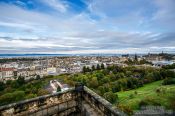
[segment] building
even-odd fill
[[[153,65],[156,66],[161,67],[162,66],[171,65],[175,62],[171,61],[167,61],[164,60],[160,61],[152,61]]]
[[[47,68],[47,74],[50,75],[56,75],[57,73],[57,68],[55,67],[51,67]]]
[[[14,77],[14,73],[15,69],[13,68],[0,68],[0,77],[1,79]]]

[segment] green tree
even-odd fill
[[[60,86],[57,87],[57,92],[60,92],[61,90]]]
[[[128,88],[132,88],[133,89],[134,88],[134,84],[133,83],[132,78],[128,78],[127,81],[127,86]]]
[[[81,75],[79,81],[80,79],[79,83],[80,82],[85,85],[86,85],[87,77],[86,75],[82,75],[82,77]]]
[[[97,70],[100,70],[101,69],[99,64],[97,64]]]
[[[126,71],[126,73],[125,73],[127,77],[131,77],[132,73],[131,71]]]
[[[17,80],[17,83],[20,85],[26,84],[25,83],[24,77],[20,76],[19,76]]]
[[[175,78],[167,77],[169,78],[165,78],[162,84],[165,85],[175,84]]]
[[[135,54],[134,60],[137,61],[138,61],[138,56]]]
[[[36,78],[38,81],[40,79],[40,75],[37,75]]]
[[[119,73],[118,72],[116,68],[115,68],[111,71],[115,74]]]
[[[7,80],[6,83],[6,85],[10,86],[12,82],[12,80]]]
[[[85,72],[86,74],[87,70],[86,65],[85,67],[84,65],[82,70],[84,74]]]
[[[13,99],[12,93],[7,93],[0,96],[0,105],[4,105],[12,102],[16,100]]]
[[[103,69],[102,72],[104,75],[108,75],[110,71],[107,69]]]
[[[154,76],[152,72],[149,72],[145,74],[144,79],[144,83],[148,83],[154,81],[155,80]]]
[[[100,95],[103,95],[106,91],[104,86],[99,86],[98,89],[100,91]]]
[[[95,66],[93,64],[91,69],[93,70],[91,71],[95,71]]]
[[[114,92],[109,91],[111,92],[107,92],[103,95],[105,99],[111,103],[116,103],[118,99],[118,95],[113,93]]]
[[[110,78],[106,76],[99,81],[100,85],[103,84],[110,82]]]
[[[109,76],[109,77],[111,81],[115,81],[116,79],[116,77],[112,72]]]
[[[156,81],[162,79],[162,76],[161,76],[159,71],[154,71],[156,72],[153,72],[154,77]]]
[[[14,88],[19,88],[20,86],[20,85],[17,81],[17,80],[13,81],[12,80],[11,87]]]
[[[100,79],[104,78],[104,77],[103,73],[99,72],[100,73],[96,73],[97,80],[101,80]]]
[[[117,81],[111,84],[113,85],[111,86],[112,90],[113,93],[118,92],[121,90],[119,83]]]
[[[91,69],[88,67],[86,67],[86,72],[91,72]]]
[[[44,89],[43,89],[39,89],[37,94],[38,96],[42,96],[48,94],[50,93],[46,90]]]
[[[5,84],[4,83],[0,81],[0,91],[3,91],[5,88]]]
[[[24,98],[27,99],[34,98],[38,96],[35,94],[31,94],[33,93],[29,94]]]
[[[94,88],[98,87],[98,82],[97,77],[91,77],[93,78],[89,81],[90,82],[86,84],[88,84],[90,88]]]
[[[14,91],[12,95],[13,97],[14,99],[15,97],[15,101],[19,101],[23,99],[24,99],[25,95],[25,92],[23,91],[15,91],[15,93]]]
[[[101,69],[104,69],[105,68],[103,62],[101,65]]]
[[[18,101],[23,100],[25,96],[25,92],[23,91],[16,91],[12,93],[7,93],[2,95],[1,97],[0,95],[0,105],[4,105],[10,103]]]
[[[31,86],[31,93],[36,94],[38,93],[38,89],[37,88],[33,86],[32,88]]]

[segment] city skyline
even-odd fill
[[[109,0],[111,1],[103,0],[12,0],[1,0],[0,3],[0,51],[1,54],[12,53],[53,53],[68,54],[91,53],[138,53],[159,52],[163,51],[168,52],[175,52],[175,28],[173,24],[175,24],[175,0],[146,0],[142,1],[138,0],[125,1],[117,0]]]

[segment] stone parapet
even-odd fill
[[[103,98],[85,86],[80,85],[62,92],[58,92],[54,94],[51,94],[38,97],[35,98],[22,101],[3,106],[0,107],[0,116],[29,116],[27,115],[34,116],[44,116],[51,115],[66,116],[70,115],[77,116],[104,116],[121,116],[125,115],[124,113],[117,109],[113,108],[111,104]]]

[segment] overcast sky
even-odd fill
[[[60,53],[74,53],[72,54],[81,53],[136,53],[159,52],[163,51],[168,52],[175,52],[175,0],[0,0],[0,53]]]

